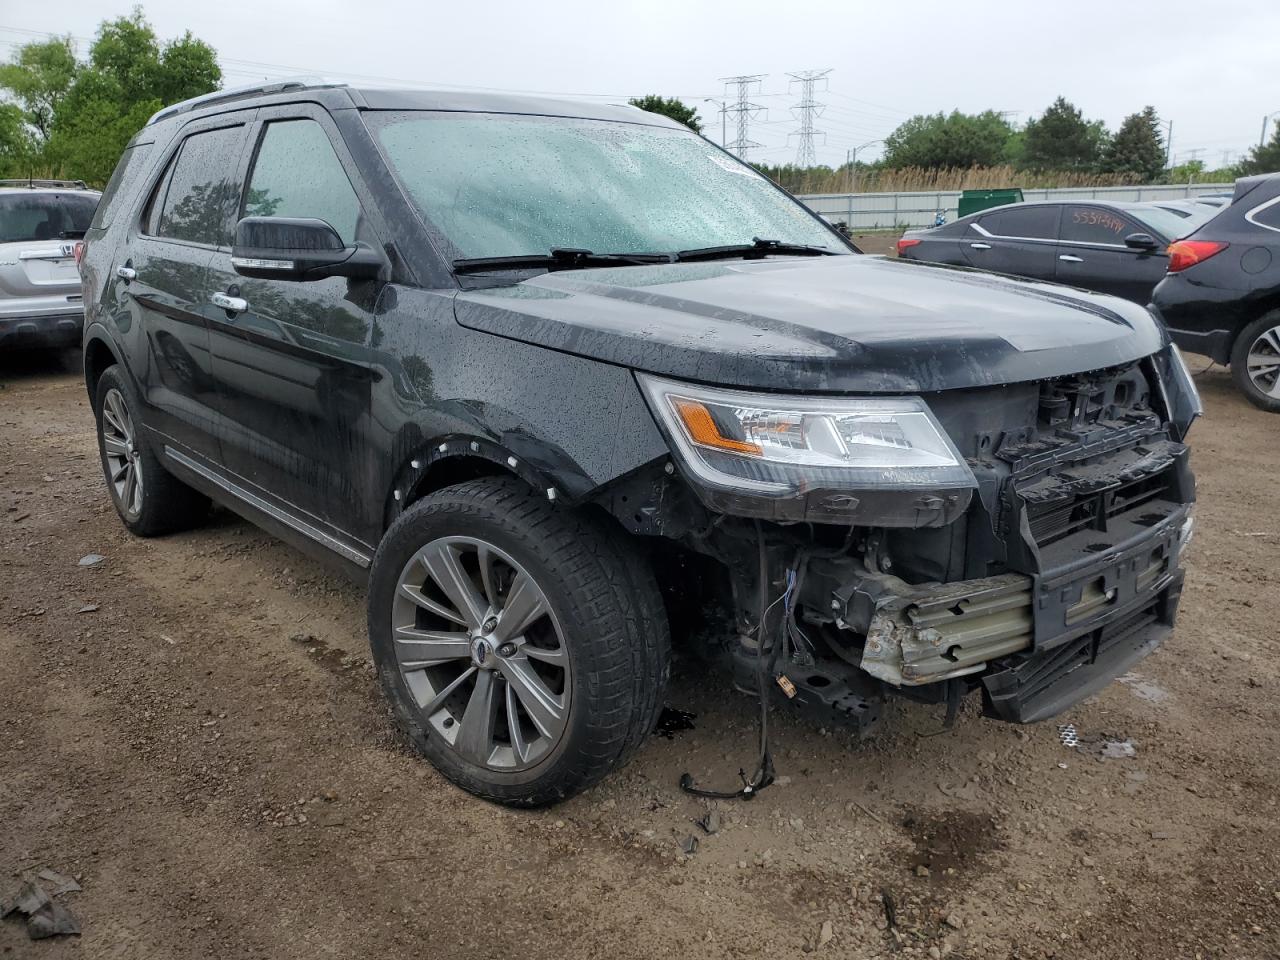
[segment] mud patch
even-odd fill
[[[338,647],[330,646],[327,642],[312,635],[299,633],[291,636],[290,641],[303,647],[310,658],[319,664],[332,674],[344,679],[363,678],[371,669],[369,662],[366,658],[350,654]]]
[[[985,870],[988,856],[1003,847],[996,819],[989,815],[956,811],[938,812],[909,809],[902,821],[902,827],[909,835],[914,845],[914,851],[908,854],[906,866],[916,875],[929,878],[931,883],[941,883],[962,878],[971,878]]]

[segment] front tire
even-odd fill
[[[1238,388],[1252,404],[1268,412],[1280,413],[1280,310],[1269,312],[1245,327],[1237,337],[1230,360],[1232,377]]]
[[[669,628],[651,569],[621,537],[592,518],[552,506],[515,479],[484,478],[444,489],[410,506],[392,525],[375,555],[370,576],[369,629],[373,658],[386,693],[407,736],[446,778],[479,797],[510,805],[537,806],[558,802],[588,787],[627,760],[654,727],[669,672]]]
[[[94,406],[101,463],[112,502],[125,527],[138,536],[149,537],[185,529],[197,524],[208,514],[209,500],[170,474],[158,460],[147,437],[143,434],[138,402],[118,365],[112,365],[105,370],[98,381]]]

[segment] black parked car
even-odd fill
[[[1089,200],[1080,202],[1034,201],[988,209],[937,228],[907,231],[896,245],[901,258],[975,267],[1040,280],[1051,281],[1119,296],[1146,305],[1152,289],[1164,275],[1168,261],[1165,250],[1171,241],[1188,233],[1216,212],[1210,208],[1186,218],[1149,203],[1126,203]]]
[[[1158,322],[1126,301],[980,273],[860,255],[843,237],[750,168],[678,123],[633,108],[492,95],[280,85],[214,95],[164,110],[129,144],[83,253],[86,374],[110,496],[126,527],[146,537],[200,522],[210,497],[368,581],[369,642],[385,690],[409,736],[445,775],[472,792],[509,804],[549,803],[586,787],[628,757],[655,726],[669,672],[669,620],[687,634],[699,616],[720,608],[737,684],[869,730],[887,693],[954,707],[976,689],[989,716],[1022,723],[1049,717],[1103,686],[1160,643],[1175,619],[1194,494],[1185,435],[1198,410],[1195,388]],[[748,783],[754,791],[771,779],[766,755]]]
[[[1267,411],[1280,413],[1280,173],[1238,179],[1231,204],[1194,232],[1172,246],[1168,276],[1155,288],[1151,302],[1180,346],[1230,365],[1234,382],[1249,401]]]

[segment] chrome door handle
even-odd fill
[[[972,249],[983,250],[987,250],[992,248],[989,244],[978,242],[974,242],[969,244]]]
[[[119,266],[116,270],[116,276],[127,283],[137,278],[137,272],[133,268],[125,266]]]
[[[235,297],[222,293],[214,293],[209,299],[212,304],[229,312],[238,313],[244,312],[249,308],[246,300],[239,297]]]
[[[1084,262],[1083,258],[1067,254],[1058,256],[1060,261],[1074,263],[1082,263]]]

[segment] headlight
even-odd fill
[[[714,489],[769,499],[803,498],[816,491],[826,495],[844,493],[856,508],[858,491],[870,495],[901,490],[915,495],[925,491],[969,490],[977,485],[973,475],[922,399],[915,397],[832,398],[762,394],[691,385],[640,374],[638,380],[684,467],[698,481]]]

